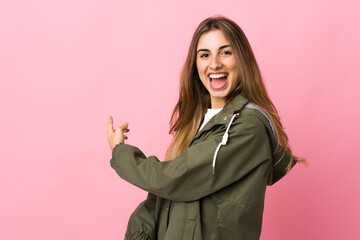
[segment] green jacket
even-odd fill
[[[207,123],[201,131],[195,136],[187,150],[174,160],[160,162],[156,156],[147,157],[136,147],[126,144],[117,144],[113,150],[111,164],[121,178],[149,192],[147,199],[139,205],[130,218],[127,229],[125,239],[168,240],[183,240],[243,239],[248,240],[259,239],[261,230],[266,185],[272,185],[286,174],[286,167],[291,159],[285,152],[285,157],[279,162],[280,157],[284,153],[283,149],[275,151],[278,145],[271,123],[262,111],[253,107],[244,107],[249,101],[239,94]]]

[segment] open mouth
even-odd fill
[[[226,85],[227,81],[228,75],[227,73],[224,73],[220,74],[210,74],[209,77],[210,84],[211,88],[215,89],[219,89],[223,88]]]

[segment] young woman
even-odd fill
[[[306,161],[292,155],[287,136],[282,127],[279,116],[266,91],[253,52],[245,35],[237,24],[224,17],[207,18],[199,25],[193,36],[186,61],[181,76],[179,99],[172,114],[170,132],[175,135],[167,151],[165,161],[160,161],[154,156],[146,157],[138,148],[124,143],[125,133],[129,131],[127,123],[114,130],[111,116],[108,125],[108,138],[112,154],[111,165],[121,178],[149,192],[147,199],[141,203],[131,216],[128,225],[125,239],[200,239],[208,240],[217,239],[259,239],[261,230],[264,201],[266,186],[274,184],[288,172],[296,163]]]

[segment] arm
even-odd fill
[[[270,179],[269,177],[268,185],[272,185],[274,184],[286,175],[294,166],[297,163],[293,158],[290,169],[287,170],[288,164],[289,164],[291,160],[291,156],[283,149],[282,149],[274,154],[274,158],[276,162],[274,164],[272,173]],[[281,159],[281,161],[277,160],[280,159]]]
[[[232,125],[229,132],[229,139],[227,145],[222,147],[218,153],[215,175],[212,175],[212,170],[211,166],[214,153],[217,146],[222,138],[222,133],[217,134],[202,142],[200,142],[190,147],[174,160],[164,162],[160,162],[155,156],[146,157],[138,148],[130,145],[121,143],[115,146],[110,164],[123,179],[147,191],[164,198],[176,201],[190,201],[198,199],[215,192],[240,179],[252,170],[261,164],[267,161],[271,161],[271,149],[265,125],[255,115],[247,114],[235,120]]]

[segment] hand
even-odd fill
[[[128,128],[128,123],[126,123],[119,127],[115,129],[113,127],[113,119],[110,115],[109,119],[108,124],[107,134],[108,140],[110,147],[111,151],[117,144],[122,143],[124,143],[124,140],[129,138],[123,134],[130,131]]]

